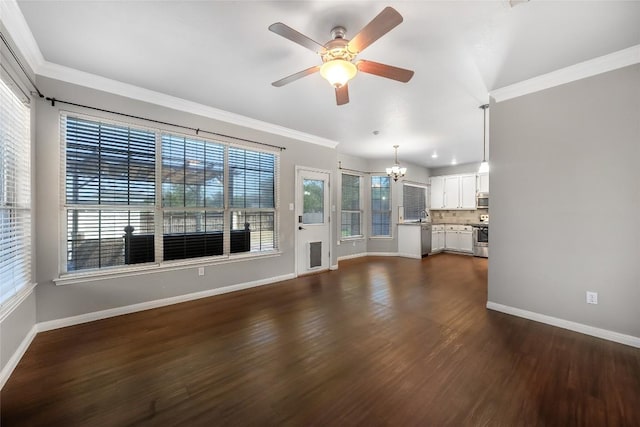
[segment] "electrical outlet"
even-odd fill
[[[203,276],[205,275],[205,271],[204,267],[199,267],[198,270],[198,274],[199,276]]]
[[[587,291],[586,294],[586,302],[589,304],[598,304],[598,294],[597,292]]]

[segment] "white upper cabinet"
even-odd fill
[[[460,177],[460,193],[459,197],[460,203],[459,209],[476,209],[476,175],[464,175]]]
[[[458,176],[446,176],[444,180],[445,184],[444,185],[444,209],[460,209],[460,180]]]
[[[430,198],[430,209],[444,209],[444,177],[432,177],[430,180],[430,189],[431,193]]]
[[[431,188],[431,209],[445,209],[449,210],[464,209],[471,210],[476,209],[476,174],[470,174],[468,175],[453,175],[433,177],[430,178]]]
[[[479,174],[477,177],[477,192],[480,193],[489,193],[489,174],[487,173],[482,173],[484,174]]]

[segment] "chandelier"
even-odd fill
[[[386,168],[386,172],[388,176],[393,178],[394,181],[396,181],[400,178],[404,177],[406,173],[407,169],[406,167],[400,167],[397,154],[397,150],[400,145],[394,145],[395,153],[395,162],[393,166],[389,168]]]

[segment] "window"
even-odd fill
[[[217,142],[75,117],[65,116],[63,120],[65,144],[65,212],[67,220],[67,245],[66,272],[210,256],[219,256],[242,252],[257,252],[277,249],[276,226],[276,174],[278,158],[275,154],[233,147]],[[156,156],[157,143],[161,149],[161,156]],[[156,192],[156,175],[160,189]]]
[[[31,150],[30,127],[30,108],[11,89],[4,81],[0,78],[0,242],[0,307],[22,289],[31,283],[31,183],[30,164]]]
[[[403,195],[404,217],[405,220],[418,220],[422,218],[426,218],[426,188],[421,186],[416,186],[408,184],[403,184]]]
[[[66,270],[71,271],[118,266],[129,264],[154,261],[153,248],[155,193],[155,135],[152,131],[113,124],[87,120],[69,116],[65,118],[66,163],[65,204],[67,229],[66,244]],[[136,239],[133,257],[125,250],[125,234],[147,237],[143,243]],[[145,248],[145,256],[141,256],[139,246]]]
[[[223,254],[224,212],[224,146],[216,143],[172,135],[162,134],[162,194],[163,216],[163,260],[182,259]]]
[[[346,238],[358,236],[362,236],[361,211],[360,201],[361,197],[360,183],[362,177],[348,174],[342,174],[341,229],[341,237]]]
[[[275,185],[276,177],[277,157],[271,153],[253,151],[231,147],[228,149],[229,181],[228,189],[229,195],[229,212],[231,235],[231,252],[243,252],[243,246],[246,242],[241,239],[246,237],[243,230],[250,231],[250,251],[257,251],[273,250],[277,248],[276,219],[276,189]],[[234,234],[238,236],[234,242]]]
[[[391,236],[391,222],[390,177],[386,176],[371,176],[371,194],[372,236]]]

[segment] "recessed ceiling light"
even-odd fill
[[[435,159],[436,158],[438,158],[438,154],[435,152],[430,156]]]
[[[456,165],[457,163],[456,159],[453,159],[451,163],[452,165]]]
[[[381,132],[379,130],[375,130],[371,133],[373,133],[373,135],[377,135]]]

